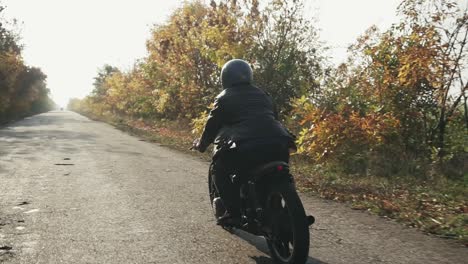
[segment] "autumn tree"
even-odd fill
[[[12,30],[7,28],[5,24],[14,27],[16,23],[0,19],[0,122],[20,117],[31,114],[43,112],[51,109],[55,105],[48,96],[49,92],[46,86],[46,75],[38,68],[25,65],[21,55],[22,47],[19,43],[19,35]],[[4,12],[4,8],[0,6],[0,13]]]
[[[342,157],[341,162],[358,158],[363,161],[362,172],[369,171],[369,166],[376,168],[385,168],[379,174],[402,171],[414,174],[417,168],[424,171],[424,163],[432,162],[434,154],[441,158],[462,157],[464,151],[459,148],[449,155],[445,149],[454,145],[460,146],[460,139],[446,142],[447,126],[461,118],[457,118],[464,107],[460,107],[467,93],[467,80],[465,74],[467,64],[467,50],[466,46],[468,27],[467,11],[460,10],[455,1],[427,1],[405,0],[398,8],[403,20],[382,33],[373,25],[350,49],[351,55],[348,62],[333,70],[325,82],[321,94],[297,101],[295,110],[298,117],[306,127],[301,133],[300,142],[304,152],[316,156],[317,162],[326,157],[337,158]],[[381,160],[373,166],[372,162],[380,156]],[[402,167],[388,167],[389,164],[397,164]],[[452,130],[461,128],[455,123]],[[466,130],[458,132],[466,135]],[[404,170],[405,164],[411,165]]]
[[[106,79],[111,76],[115,73],[120,72],[118,68],[107,64],[102,67],[102,68],[98,69],[98,71],[97,75],[94,79],[94,80],[93,84],[94,88],[92,92],[92,96],[97,100],[102,100],[106,97],[108,88],[105,85]]]
[[[174,12],[167,24],[154,27],[152,36],[147,43],[149,54],[147,65],[143,67],[154,86],[154,94],[157,98],[157,108],[168,116],[173,117],[194,117],[207,108],[214,96],[220,91],[219,70],[223,63],[232,58],[243,57],[252,42],[246,23],[242,22],[248,16],[249,12],[242,9],[236,1],[213,1],[207,6],[197,1],[185,5]]]
[[[255,20],[250,22],[256,27],[251,31],[254,36],[253,43],[253,48],[250,52],[254,63],[256,82],[273,96],[280,110],[289,111],[291,99],[300,97],[305,94],[316,94],[320,88],[320,83],[323,78],[324,68],[323,45],[318,38],[318,29],[314,27],[310,19],[305,18],[304,9],[304,1],[293,0],[291,1],[272,1],[261,13],[255,12]],[[254,7],[259,8],[257,3]]]
[[[364,73],[362,83],[366,83],[369,91],[374,92],[376,100],[389,111],[398,115],[407,141],[414,129],[421,125],[422,135],[414,134],[413,140],[419,138],[424,139],[427,145],[437,147],[439,158],[444,156],[446,128],[452,117],[466,96],[468,80],[464,73],[468,64],[467,57],[468,16],[466,10],[460,10],[455,1],[424,1],[406,0],[399,6],[399,11],[403,16],[402,22],[396,25],[390,30],[380,35],[375,30],[371,30],[355,48],[365,54],[364,60],[368,63],[362,67]],[[377,39],[375,43],[372,38]]]
[[[392,175],[398,173],[424,174],[435,160],[463,160],[463,144],[468,126],[466,65],[467,61],[467,12],[460,9],[455,1],[432,0],[428,1],[404,0],[398,10],[402,20],[383,33],[373,25],[350,48],[350,55],[347,62],[335,68],[328,65],[324,56],[324,44],[319,41],[317,31],[312,21],[304,17],[304,1],[296,0],[262,2],[255,0],[214,0],[209,2],[195,1],[187,2],[173,13],[165,23],[154,26],[147,44],[148,56],[139,61],[127,72],[107,65],[98,72],[93,93],[80,102],[72,101],[81,111],[98,116],[107,115],[132,118],[169,119],[187,123],[192,122],[198,128],[203,125],[206,113],[215,95],[220,92],[219,74],[223,64],[233,58],[243,58],[252,63],[256,84],[270,93],[282,112],[285,120],[292,130],[299,133],[299,148],[302,154],[311,157],[316,163],[335,163],[347,173],[358,174]]]

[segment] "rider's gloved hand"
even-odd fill
[[[201,140],[198,139],[194,140],[194,141],[191,148],[192,150],[196,150],[201,152],[205,152],[204,151],[203,149],[201,149],[200,141]]]

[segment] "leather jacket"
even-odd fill
[[[199,150],[203,153],[212,142],[216,145],[228,141],[239,142],[256,139],[264,139],[270,137],[284,137],[294,144],[294,137],[278,120],[277,112],[271,97],[264,91],[250,84],[245,84],[224,89],[215,99],[214,106],[210,113],[199,143]]]

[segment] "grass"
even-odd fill
[[[394,219],[408,226],[414,227],[426,232],[440,237],[456,239],[468,247],[468,190],[465,183],[451,181],[444,178],[425,180],[416,179],[410,176],[393,178],[375,177],[362,177],[358,175],[342,175],[338,173],[334,173],[329,169],[313,165],[297,157],[293,166],[299,188],[303,191],[312,192],[323,198],[347,203],[355,210],[366,210],[385,217]]]
[[[468,247],[468,190],[466,176],[464,182],[451,181],[443,177],[426,180],[418,179],[410,175],[406,177],[364,177],[357,175],[347,175],[337,172],[331,168],[313,164],[306,158],[295,154],[291,160],[293,170],[299,191],[319,196],[323,198],[346,203],[353,209],[369,211],[380,216],[393,219],[406,225],[443,238],[456,239]],[[108,117],[98,119],[112,124],[122,130],[141,137],[149,141],[156,142],[171,148],[187,152],[196,136],[191,133],[189,122],[162,121],[117,119]],[[211,159],[209,152],[201,155],[207,160]]]

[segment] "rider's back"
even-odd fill
[[[290,135],[280,122],[277,119],[276,112],[271,97],[262,90],[252,85],[246,84],[223,90],[217,98],[221,123],[221,128],[218,132],[215,142],[224,139],[232,140],[238,142],[249,140],[282,137],[290,137]]]

